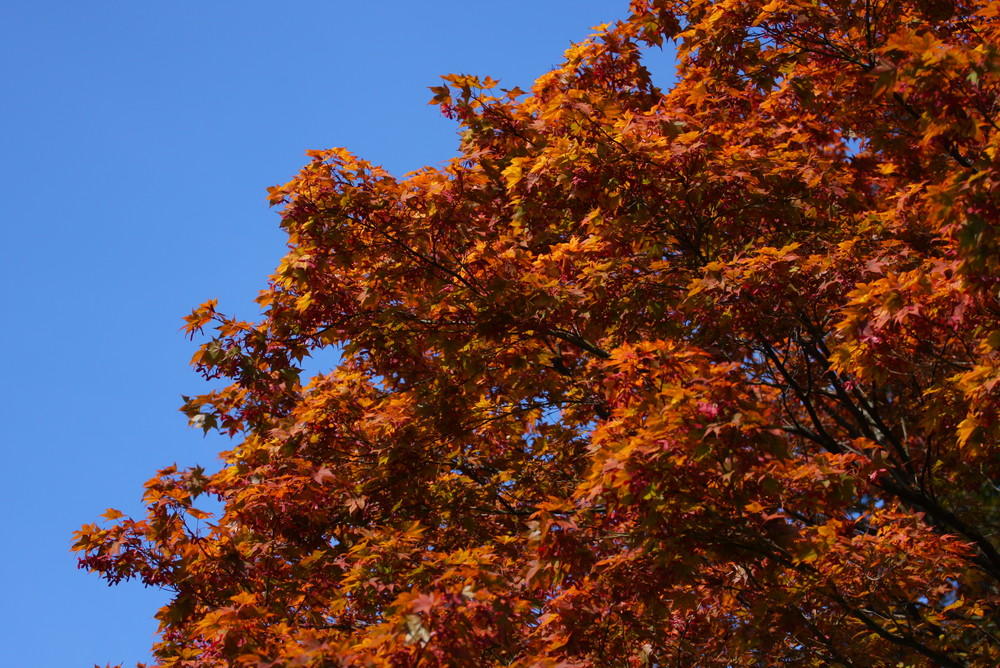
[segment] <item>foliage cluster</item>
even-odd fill
[[[448,75],[433,99],[463,132],[460,157],[399,179],[341,149],[316,151],[296,179],[270,192],[289,238],[289,252],[258,301],[266,313],[258,324],[226,317],[209,301],[188,317],[187,331],[216,330],[193,361],[206,376],[232,379],[229,387],[186,401],[192,423],[240,437],[220,473],[166,468],[146,485],[147,516],[84,527],[76,539],[82,565],[113,582],[131,578],[173,590],[155,650],[160,666],[847,666],[995,666],[1000,664],[1000,153],[1000,4],[983,0],[632,0],[630,16],[569,49],[561,66],[540,78],[528,94],[470,76]],[[655,86],[642,62],[643,49],[671,42],[679,49],[679,83],[667,92]],[[341,354],[336,370],[308,379],[296,365],[329,347]],[[222,500],[222,516],[210,519],[195,503],[204,495]]]

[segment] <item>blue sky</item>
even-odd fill
[[[152,615],[167,596],[134,583],[110,589],[96,577],[77,570],[68,548],[72,531],[111,507],[139,514],[142,483],[168,464],[216,466],[216,453],[231,446],[227,440],[188,429],[178,409],[181,394],[196,394],[203,386],[187,364],[196,347],[179,333],[181,318],[200,302],[215,297],[225,312],[252,319],[255,297],[284,251],[277,215],[265,205],[266,186],[287,181],[305,161],[304,150],[342,145],[398,174],[451,158],[457,147],[455,126],[426,104],[440,74],[459,72],[487,75],[524,88],[558,61],[568,44],[587,35],[591,26],[624,16],[628,0],[510,0],[504,3],[454,2],[260,0],[53,2],[10,0],[4,5],[0,60],[5,102],[0,107],[0,181],[5,189],[0,242],[6,288],[0,340],[6,360],[0,399],[6,434],[6,479],[0,489],[7,519],[0,541],[2,664],[54,668],[147,660],[155,625]],[[657,52],[650,55],[655,72],[669,76],[670,56]]]

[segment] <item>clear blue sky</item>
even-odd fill
[[[138,514],[143,481],[170,463],[213,467],[227,440],[187,430],[178,395],[198,393],[202,385],[187,365],[195,347],[178,332],[182,317],[203,300],[217,296],[222,310],[252,319],[252,301],[284,252],[276,213],[265,206],[265,187],[286,181],[302,166],[306,149],[342,146],[399,174],[452,157],[457,145],[454,125],[426,103],[439,75],[457,71],[489,76],[526,88],[594,25],[624,16],[628,0],[510,0],[504,3],[442,0],[421,3],[272,0],[50,2],[7,0],[0,44],[3,102],[0,106],[0,182],[4,190],[0,246],[5,288],[0,335],[5,362],[0,387],[6,461],[1,492],[6,523],[0,535],[1,665],[52,668],[147,660],[155,625],[152,615],[167,596],[134,583],[110,589],[94,576],[77,570],[68,548],[71,532],[111,507]],[[663,78],[671,73],[670,56],[655,52],[651,62]]]

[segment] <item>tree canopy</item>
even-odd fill
[[[270,192],[288,236],[289,251],[259,299],[261,322],[239,322],[208,301],[187,317],[187,332],[213,331],[193,362],[207,377],[231,379],[227,388],[185,400],[191,423],[237,437],[219,473],[167,467],[146,484],[144,518],[108,511],[108,524],[83,526],[76,543],[81,565],[114,583],[130,577],[172,591],[154,653],[160,666],[876,666],[996,666],[1000,661],[1000,128],[1000,4],[983,0],[632,0],[629,19],[601,27],[525,93],[473,75],[447,75],[432,100],[461,127],[461,154],[449,163],[398,178],[340,148],[316,151],[296,178]],[[644,49],[677,44],[679,82],[668,91],[656,87],[642,61]],[[341,359],[331,372],[304,378],[302,359],[332,349]],[[222,501],[218,518],[198,509],[199,496]]]

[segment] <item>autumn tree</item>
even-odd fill
[[[112,582],[133,578],[172,591],[154,653],[160,666],[1000,666],[1000,101],[1000,3],[973,0],[632,0],[630,16],[567,50],[564,65],[538,79],[529,95],[469,76],[447,76],[433,99],[461,127],[461,154],[442,168],[426,168],[399,179],[341,149],[318,151],[292,182],[270,190],[291,248],[260,298],[261,322],[239,322],[206,302],[186,320],[189,333],[215,328],[193,361],[207,377],[232,379],[227,388],[189,399],[184,409],[195,424],[237,437],[221,471],[164,469],[146,485],[147,516],[84,527],[76,537],[82,565]],[[676,43],[679,81],[669,92],[656,87],[642,63],[643,50]],[[328,348],[341,356],[332,372],[304,379],[298,364]],[[195,529],[199,496],[221,500],[225,511]]]

